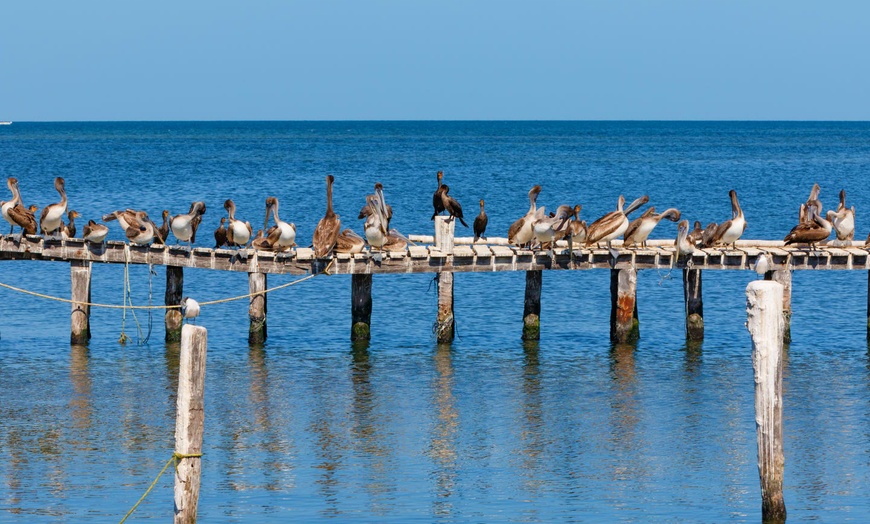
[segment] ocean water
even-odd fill
[[[198,322],[209,329],[203,471],[199,515],[203,522],[355,521],[362,522],[758,522],[761,503],[756,458],[751,343],[745,328],[745,286],[757,276],[752,272],[704,272],[705,342],[685,344],[680,274],[664,269],[640,272],[638,290],[641,339],[634,347],[609,344],[609,275],[607,271],[544,272],[540,342],[521,342],[524,273],[458,274],[455,282],[457,338],[451,346],[438,345],[431,334],[437,302],[431,274],[376,276],[373,286],[372,342],[365,348],[350,344],[350,278],[322,276],[268,296],[269,339],[263,348],[248,347],[246,301],[205,307]],[[42,206],[57,201],[52,178],[64,176],[71,206],[82,214],[77,227],[112,210],[131,207],[182,214],[194,199],[208,204],[196,244],[209,247],[225,198],[234,198],[240,217],[262,225],[266,196],[278,196],[282,218],[296,223],[299,243],[305,245],[324,210],[325,175],[336,175],[335,205],[344,225],[362,231],[356,215],[375,182],[383,182],[396,227],[405,234],[432,234],[431,199],[439,169],[469,217],[477,215],[477,199],[486,199],[490,235],[505,236],[509,224],[528,210],[527,190],[541,183],[540,205],[583,204],[582,218],[590,221],[613,209],[620,193],[630,201],[644,193],[659,210],[677,206],[690,221],[721,221],[731,216],[727,190],[736,189],[749,224],[744,238],[781,239],[796,222],[798,205],[817,181],[825,207],[834,207],[841,188],[857,211],[857,239],[869,233],[870,123],[616,122],[272,122],[18,123],[0,127],[0,177],[18,177],[25,202]],[[117,522],[136,503],[173,452],[178,348],[163,343],[162,315],[93,309],[89,347],[69,346],[69,305],[0,289],[0,522]],[[867,274],[863,271],[794,273],[792,336],[784,369],[785,500],[791,521],[870,521],[870,355],[867,340]],[[68,263],[2,261],[0,281],[62,298],[70,296]],[[245,294],[247,275],[187,269],[184,293],[203,301]],[[162,304],[165,279],[162,268],[130,267],[132,302]],[[119,304],[124,296],[123,267],[96,265],[93,274],[93,301]],[[172,518],[172,475],[167,473],[133,515],[135,520]],[[673,239],[676,225],[666,221],[652,237]],[[122,330],[135,341],[125,346],[117,343]],[[294,277],[269,276],[270,287]],[[123,238],[112,223],[111,239]]]

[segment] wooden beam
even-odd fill
[[[70,343],[74,345],[86,345],[91,337],[89,322],[89,317],[91,297],[91,274],[92,268],[90,262],[75,260],[70,262],[71,270],[71,299],[75,302],[71,303],[71,326]]]
[[[249,294],[260,293],[250,297],[249,310],[249,317],[250,321],[249,332],[249,344],[254,345],[260,345],[265,342],[267,335],[266,314],[267,316],[267,295],[261,292],[266,291],[267,281],[266,273],[255,273],[253,272],[249,274]]]
[[[618,344],[635,342],[639,337],[639,322],[637,311],[636,289],[637,285],[637,272],[633,269],[611,269],[611,312],[610,323],[611,341]]]
[[[522,340],[540,340],[540,323],[542,280],[542,271],[526,271],[526,282],[524,302],[523,327]]]
[[[176,266],[166,266],[166,286],[164,303],[168,306],[173,305],[180,305],[183,295],[183,268]],[[182,321],[182,315],[180,309],[167,309],[165,315],[165,342],[179,342],[181,339]]]
[[[686,337],[688,341],[698,341],[703,340],[704,336],[703,304],[702,289],[702,271],[698,269],[683,269],[684,298],[686,319]]]
[[[372,286],[372,276],[369,274],[354,274],[352,277],[351,290],[351,311],[352,315],[351,342],[370,340],[370,331],[372,307],[372,298],[371,294]]]
[[[196,522],[201,476],[201,457],[189,455],[201,455],[204,429],[204,391],[207,345],[207,331],[205,327],[187,324],[182,329],[178,386],[175,453],[179,460],[175,470],[174,507],[174,523],[192,524]]]

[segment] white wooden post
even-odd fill
[[[201,455],[204,426],[204,387],[207,344],[207,331],[204,326],[183,325],[181,336],[177,407],[175,455],[180,456],[175,472],[175,481],[174,496],[175,503],[174,522],[178,524],[195,523],[199,495],[201,471],[201,458],[193,455]]]

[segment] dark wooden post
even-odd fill
[[[266,273],[259,273],[253,272],[249,274],[249,294],[260,293],[250,297],[249,316],[250,321],[249,334],[249,344],[254,345],[264,344],[267,336],[266,316],[267,312],[267,297],[265,293],[261,293],[266,290],[267,280]]]
[[[183,267],[177,266],[166,266],[166,280],[165,305],[179,305],[183,297]],[[182,317],[180,309],[176,308],[166,309],[165,318],[165,342],[180,342],[182,326]]]
[[[757,434],[758,464],[762,496],[762,522],[786,522],[786,510],[783,495],[784,462],[782,416],[782,393],[784,318],[784,287],[777,282],[765,281],[752,281],[747,288],[747,327],[751,335],[753,348],[752,355],[755,380],[755,414]]]
[[[370,330],[372,307],[372,299],[371,295],[372,285],[372,274],[354,274],[352,277],[352,294],[351,299],[352,315],[351,342],[370,340]]]
[[[540,340],[540,313],[541,309],[540,302],[542,286],[542,270],[526,271],[526,282],[524,302],[524,308],[522,340]]]
[[[698,341],[703,340],[704,336],[703,304],[702,289],[702,271],[699,269],[683,269],[684,296],[686,320],[686,338],[690,341]]]
[[[637,314],[636,294],[637,278],[637,273],[635,269],[611,269],[611,316],[610,320],[611,341],[615,343],[631,343],[639,339],[639,320]]]
[[[765,280],[774,281],[783,286],[783,310],[782,308],[784,325],[783,332],[783,341],[788,345],[791,341],[790,333],[791,303],[792,279],[791,271],[786,270],[773,270],[765,273]]]
[[[70,343],[76,345],[86,345],[91,337],[89,325],[89,314],[91,298],[91,279],[92,263],[88,261],[71,260],[71,292],[73,301],[71,311],[71,328]]]
[[[438,343],[449,343],[453,341],[455,332],[454,303],[453,298],[454,276],[453,272],[439,272],[437,276],[438,302],[438,308],[435,332]],[[455,220],[449,217],[437,216],[435,222],[435,246],[446,255],[453,254]]]
[[[180,348],[179,384],[178,386],[175,453],[179,461],[175,469],[174,507],[174,523],[196,523],[201,473],[201,457],[194,455],[201,455],[204,429],[204,391],[207,345],[207,331],[205,327],[187,324],[183,327]]]

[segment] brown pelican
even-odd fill
[[[98,224],[93,220],[89,220],[83,229],[83,237],[86,241],[94,243],[100,243],[104,242],[108,233],[108,227],[102,224]]]
[[[129,222],[129,227],[125,229],[125,235],[131,243],[142,245],[148,244],[152,242],[156,233],[156,228],[152,222],[144,211],[137,211],[133,220]]]
[[[854,220],[855,214],[855,207],[847,208],[845,202],[846,195],[845,190],[840,190],[840,201],[836,212],[832,211],[828,212],[827,217],[831,221],[838,240],[843,241],[850,241],[854,239],[854,228],[855,224]]]
[[[81,216],[78,212],[74,210],[70,210],[67,214],[68,218],[68,224],[64,225],[61,229],[61,234],[63,239],[74,238],[76,234],[77,230],[74,220]]]
[[[273,249],[272,244],[268,238],[264,236],[264,233],[262,229],[259,229],[254,237],[251,242],[252,247],[257,250],[266,250],[268,251]],[[279,229],[273,225],[273,229],[280,234]],[[277,234],[274,238],[277,239]]]
[[[2,204],[2,216],[11,224],[10,235],[16,226],[21,227],[24,234],[35,235],[37,230],[37,223],[35,217],[36,206],[28,208],[23,205],[21,198],[17,179],[13,177],[9,177],[7,181],[7,185],[12,193],[13,199]]]
[[[326,195],[326,211],[325,215],[318,223],[313,234],[312,245],[316,257],[321,258],[328,256],[332,251],[337,241],[337,238],[340,232],[340,216],[334,213],[332,199],[334,178],[332,174],[326,177],[327,186]]]
[[[219,226],[214,232],[215,245],[214,248],[215,249],[221,248],[227,244],[227,230],[225,227],[226,217],[221,217]]]
[[[712,222],[707,225],[702,234],[701,246],[706,247],[712,247],[714,238],[718,229],[719,224],[715,222]]]
[[[65,180],[61,177],[55,177],[55,188],[58,192],[61,198],[60,202],[48,205],[42,211],[39,222],[41,234],[51,234],[59,231],[63,223],[62,219],[67,210],[67,196],[65,192]]]
[[[404,251],[410,243],[410,240],[395,229],[390,229],[385,242],[383,246],[383,250],[388,251]]]
[[[235,214],[236,208],[234,203],[231,199],[227,199],[224,204],[224,207],[227,211],[229,216],[228,221],[229,223],[226,229],[226,243],[230,246],[237,246],[241,247],[245,246],[252,237],[253,231],[249,222],[236,219]]]
[[[743,233],[746,227],[746,222],[738,201],[736,191],[730,189],[729,194],[731,200],[732,210],[732,219],[722,223],[718,227],[711,241],[712,245],[719,244],[731,245],[736,248],[736,242]]]
[[[279,202],[276,197],[272,196],[266,199],[266,213],[264,225],[265,230],[268,226],[270,214],[274,217],[275,226],[266,230],[266,237],[270,239],[274,238],[274,241],[270,240],[272,248],[278,251],[283,251],[296,245],[295,241],[296,235],[296,227],[294,223],[286,222],[282,221],[279,217]]]
[[[164,209],[162,213],[162,224],[158,227],[157,232],[158,241],[165,245],[169,232],[170,228],[169,223],[169,210]]]
[[[580,220],[579,216],[582,206],[578,205],[575,205],[575,218],[570,223],[570,231],[568,237],[569,249],[573,254],[574,245],[582,246],[585,243],[587,235],[587,225],[585,220]]]
[[[625,199],[621,194],[618,199],[617,210],[609,213],[600,218],[588,226],[587,232],[586,245],[592,245],[603,241],[607,243],[607,247],[613,252],[611,242],[618,237],[625,233],[629,225],[629,221],[627,217],[629,214],[649,201],[649,197],[645,195],[637,199],[624,209]]]
[[[445,210],[443,200],[441,196],[442,190],[442,184],[443,172],[438,170],[437,175],[438,187],[436,191],[433,195],[432,200],[434,211],[431,220],[434,220],[436,216]]]
[[[567,225],[574,212],[573,208],[567,205],[561,205],[553,215],[549,217],[545,216],[545,207],[537,208],[535,220],[533,223],[533,230],[535,238],[541,245],[542,249],[546,243],[548,248],[552,247],[552,243],[557,239],[557,233],[568,229]]]
[[[681,215],[680,211],[674,208],[670,208],[659,214],[654,213],[656,208],[652,207],[640,217],[631,222],[624,235],[625,245],[631,245],[640,243],[642,247],[646,247],[646,242],[649,235],[662,219],[667,219],[676,222],[680,220]]]
[[[818,214],[821,216],[823,208],[822,203],[817,199],[820,192],[820,186],[816,182],[812,187],[810,193],[806,202],[800,206],[799,215],[799,222],[806,222],[812,220],[809,210],[809,206],[816,206]]]
[[[691,256],[694,251],[694,245],[688,238],[689,233],[688,228],[688,220],[681,220],[678,225],[678,233],[675,242],[675,246],[678,259]],[[696,226],[700,227],[700,223],[696,222]]]
[[[694,229],[688,233],[687,239],[692,245],[697,246],[701,243],[704,235],[704,230],[700,221],[694,221]]]
[[[567,238],[572,235],[575,222],[578,222],[578,228],[579,224],[578,218],[582,207],[581,205],[569,206],[566,205],[558,207],[556,215],[561,210],[565,213],[568,219],[554,228],[554,240],[557,241]],[[585,231],[585,223],[583,226]]]
[[[810,215],[810,221],[801,222],[791,230],[789,234],[784,239],[786,245],[798,243],[805,243],[814,248],[817,243],[826,240],[830,235],[832,228],[832,224],[820,216],[819,217],[817,205],[810,205],[808,208]]]
[[[363,251],[365,244],[365,240],[352,230],[347,228],[338,235],[334,251],[338,253],[359,253]]]
[[[480,212],[473,222],[474,238],[474,242],[481,238],[486,240],[485,234],[486,226],[487,228],[488,218],[484,209],[484,199],[479,200]]]
[[[449,186],[445,184],[442,184],[441,189],[441,196],[445,211],[447,211],[451,217],[459,219],[463,226],[468,227],[468,224],[464,221],[462,207],[456,200],[449,195]]]
[[[535,185],[528,193],[530,204],[529,211],[521,218],[513,223],[510,227],[508,233],[508,242],[514,245],[521,246],[531,242],[534,237],[534,233],[532,225],[536,214],[536,200],[543,187],[539,185]]]
[[[197,201],[192,204],[191,209],[188,214],[180,214],[170,218],[170,229],[178,241],[187,242],[191,248],[195,238],[195,231],[199,221],[195,223],[195,219],[201,216],[205,211],[205,207],[204,203]]]
[[[364,226],[365,236],[370,246],[382,249],[387,239],[388,234],[387,221],[385,214],[385,207],[382,189],[376,188],[375,194],[366,196],[367,203],[373,212],[367,217]]]

